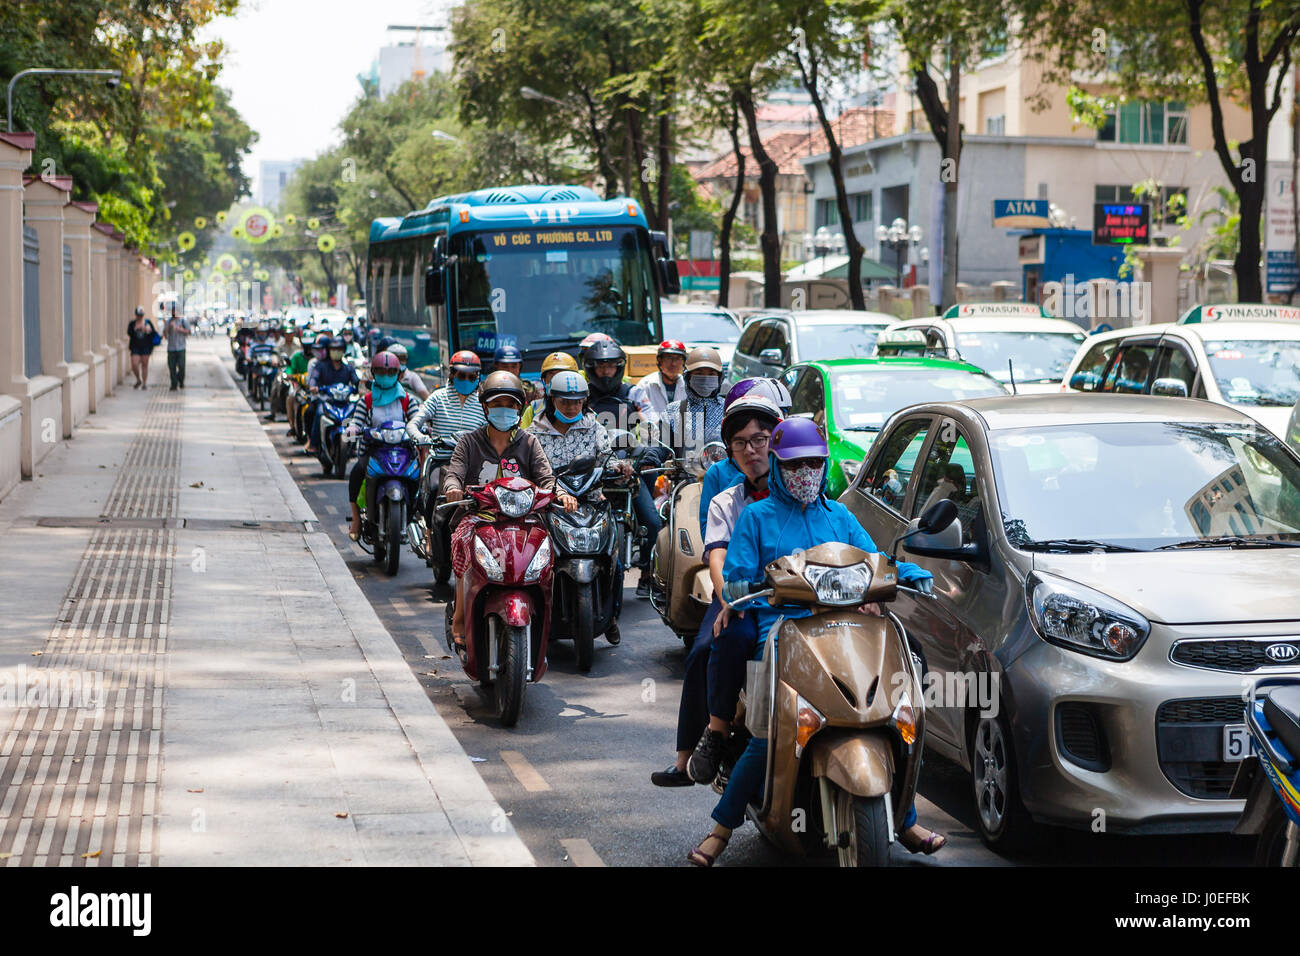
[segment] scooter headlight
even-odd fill
[[[871,571],[864,562],[844,567],[831,567],[819,565],[809,565],[804,569],[803,576],[816,593],[817,599],[820,604],[831,606],[848,606],[862,603],[871,581]]]
[[[502,568],[493,555],[485,542],[480,537],[474,537],[474,552],[476,561],[490,580],[497,582],[503,581],[504,575]]]
[[[544,538],[533,558],[527,567],[523,579],[524,583],[532,583],[538,581],[543,571],[549,566],[551,559],[551,544],[549,538]]]
[[[584,527],[563,525],[556,525],[559,531],[567,550],[578,553],[590,553],[599,550],[601,531],[599,526]]]
[[[510,517],[518,518],[526,514],[532,509],[535,493],[532,487],[517,491],[502,487],[497,487],[494,492],[498,505],[503,513]]]

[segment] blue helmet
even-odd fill
[[[516,346],[508,344],[504,344],[497,347],[494,354],[494,363],[498,365],[504,363],[522,363],[523,359],[522,353]]]

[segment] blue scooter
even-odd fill
[[[344,430],[358,400],[358,395],[353,386],[346,383],[337,383],[322,390],[317,397],[317,415],[321,416],[319,432],[320,436],[319,457],[325,475],[340,478],[345,477],[348,460],[351,456],[350,443],[344,436]]]
[[[1250,737],[1252,754],[1242,762],[1230,793],[1235,798],[1246,797],[1245,809],[1233,833],[1258,836],[1255,859],[1256,866],[1300,867],[1300,678],[1273,678],[1259,681],[1251,691],[1245,709],[1246,726]]]
[[[391,576],[397,573],[407,522],[407,515],[420,475],[419,461],[402,422],[386,422],[368,430],[369,460],[365,483],[366,514],[363,523],[363,541],[372,544],[375,560],[383,562],[386,573]]]

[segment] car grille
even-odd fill
[[[1291,640],[1284,638],[1268,638],[1261,640],[1229,639],[1219,640],[1184,641],[1176,643],[1171,652],[1171,660],[1176,663],[1203,668],[1243,673],[1265,668],[1300,666],[1300,660],[1290,663],[1273,660],[1266,654],[1266,649],[1272,644],[1291,644],[1300,646],[1300,640]]]
[[[1064,756],[1072,762],[1087,769],[1102,772],[1110,770],[1110,757],[1105,734],[1093,710],[1084,704],[1076,702],[1064,702],[1056,708],[1056,725],[1058,744]]]
[[[1187,795],[1200,798],[1226,799],[1237,771],[1238,763],[1222,761],[1222,729],[1225,724],[1244,721],[1245,703],[1239,696],[1166,701],[1157,711],[1157,751],[1162,771],[1174,786]]]

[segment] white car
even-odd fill
[[[1013,368],[1016,391],[1020,393],[1046,393],[1058,391],[1070,363],[1087,337],[1078,324],[1050,316],[1038,306],[1019,303],[963,303],[949,309],[943,317],[916,318],[895,323],[889,329],[914,329],[925,333],[927,348],[937,357],[959,360],[975,365],[1005,385],[1011,382]]]
[[[1062,390],[1189,396],[1237,408],[1256,419],[1284,441],[1287,437],[1288,422],[1300,393],[1300,322],[1282,317],[1291,312],[1300,318],[1300,310],[1285,307],[1241,306],[1241,318],[1223,306],[1206,306],[1193,309],[1178,322],[1113,330],[1090,337],[1069,368]],[[1265,321],[1271,314],[1277,320]]]
[[[729,369],[742,330],[739,320],[727,309],[717,306],[663,302],[661,308],[664,340],[681,340],[690,347],[707,346],[718,350],[725,369]]]
[[[315,321],[318,326],[329,329],[332,333],[337,334],[349,320],[346,313],[338,309],[327,308],[315,310]]]

